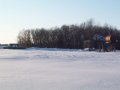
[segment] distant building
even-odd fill
[[[18,44],[0,44],[0,49],[25,49],[25,47],[22,47]]]
[[[0,49],[4,49],[4,47],[8,47],[8,44],[0,44]]]

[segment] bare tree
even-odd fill
[[[30,30],[24,30],[20,32],[18,36],[18,43],[22,46],[27,47],[31,47],[32,45],[31,38],[31,34]]]
[[[34,47],[40,47],[57,48],[82,48],[86,46],[92,47],[94,46],[93,43],[93,36],[96,34],[102,34],[100,35],[105,36],[105,33],[108,31],[112,33],[113,33],[113,35],[117,37],[118,42],[117,43],[117,49],[120,49],[120,30],[117,29],[112,27],[112,26],[107,25],[101,26],[93,24],[93,20],[92,19],[88,21],[83,23],[80,25],[64,25],[58,28],[46,29],[43,28],[39,29],[25,30],[21,31],[18,35],[18,43],[22,46],[29,47],[33,46]],[[85,42],[88,42],[88,41],[90,42],[85,44]]]

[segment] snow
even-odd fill
[[[84,51],[77,49],[59,49],[53,48],[55,49],[39,48],[29,48],[31,49],[19,50],[13,50],[1,49],[0,52],[0,90],[120,90],[120,77],[119,79],[120,73],[120,61],[119,56],[120,58],[120,53],[119,51],[115,52],[106,52]]]

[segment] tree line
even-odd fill
[[[93,42],[92,44],[93,38],[93,37],[95,34],[99,34],[105,36],[105,33],[108,31],[112,33],[117,39],[118,40],[117,45],[117,49],[120,49],[120,30],[111,26],[107,25],[102,26],[93,24],[92,20],[85,22],[79,25],[64,25],[60,27],[57,27],[49,29],[42,28],[40,29],[28,29],[20,31],[17,38],[19,44],[24,47],[33,47],[50,48],[62,48],[79,49],[88,48],[93,47]]]

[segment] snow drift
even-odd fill
[[[119,56],[120,58],[120,53],[119,51],[115,52],[91,52],[72,49],[73,50],[65,49],[39,49],[31,48],[33,49],[17,50],[7,50],[1,49],[0,52],[0,89],[3,90],[119,90],[120,88],[120,77],[119,79],[120,73],[120,61]]]

